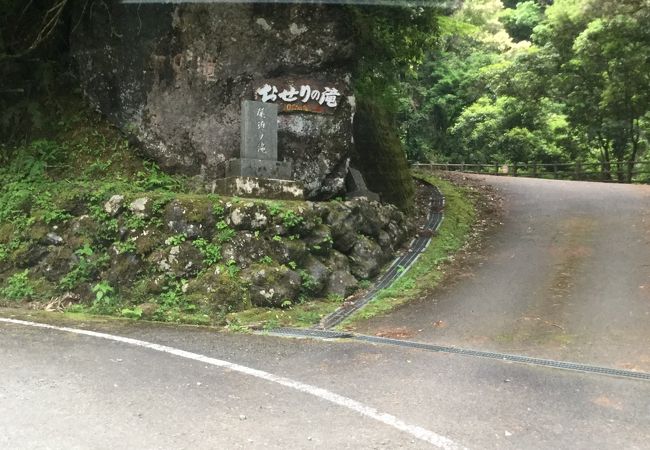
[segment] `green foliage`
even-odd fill
[[[504,24],[506,30],[511,37],[517,41],[530,40],[533,30],[544,18],[542,7],[536,2],[532,0],[528,0],[517,4],[515,9],[507,9],[500,15],[500,19]]]
[[[187,240],[187,235],[183,233],[168,237],[165,242],[168,245],[173,246],[177,246],[181,244]]]
[[[200,238],[193,241],[193,245],[200,251],[203,257],[203,261],[206,267],[208,267],[217,264],[221,259],[221,249],[220,245],[210,242],[202,238]]]
[[[127,240],[115,242],[113,245],[118,254],[133,253],[136,251],[136,246],[134,240],[131,238]]]
[[[129,214],[126,219],[125,226],[130,230],[140,230],[144,229],[147,223],[145,219],[134,214]]]
[[[199,324],[205,325],[210,323],[210,317],[201,313],[197,305],[192,302],[185,293],[188,288],[188,281],[184,279],[169,279],[163,289],[163,293],[156,298],[156,302],[159,306],[154,315],[156,320],[171,322],[179,322]]]
[[[422,64],[401,82],[399,116],[403,141],[410,159],[434,159],[440,162],[490,163],[531,162],[553,163],[575,160],[608,164],[616,160],[635,161],[646,157],[650,116],[650,32],[647,24],[650,20],[650,8],[641,0],[557,0],[550,4],[531,0],[507,2],[508,10],[497,0],[466,0],[458,11],[445,20],[439,48],[427,53]],[[618,178],[626,179],[626,174],[619,171]]]
[[[301,290],[303,295],[310,295],[316,293],[319,286],[315,279],[306,271],[301,269],[301,270],[297,271],[301,278],[302,283],[301,286]]]
[[[371,7],[350,7],[351,23],[349,29],[353,32],[357,47],[357,64],[355,90],[358,97],[362,99],[372,99],[388,111],[394,112],[397,107],[396,85],[399,78],[416,67],[421,61],[426,51],[435,45],[438,34],[437,15],[439,11],[432,7]]]
[[[157,189],[171,191],[182,191],[182,182],[176,177],[174,177],[164,172],[153,162],[145,162],[143,165],[143,170],[137,173],[137,185],[144,190],[155,190]]]
[[[259,262],[262,264],[269,265],[273,263],[273,259],[270,256],[266,255],[262,257]]]
[[[283,210],[283,205],[277,202],[272,202],[270,203],[269,204],[269,214],[272,216],[276,216],[282,212]]]
[[[66,275],[62,277],[58,284],[58,289],[65,291],[74,289],[81,283],[90,281],[99,271],[100,269],[104,268],[109,261],[109,257],[106,253],[96,254],[92,247],[87,242],[73,253],[79,258],[75,266]]]
[[[230,228],[225,221],[222,220],[216,223],[217,233],[215,239],[220,243],[224,243],[230,241],[234,237],[236,233],[234,229]]]
[[[224,216],[225,211],[224,207],[219,200],[218,196],[213,195],[215,194],[211,194],[207,196],[209,197],[209,198],[212,202],[213,208],[213,212],[215,219],[220,219]]]
[[[287,229],[291,229],[300,225],[304,222],[304,218],[291,210],[287,210],[282,213],[281,217],[283,224]]]
[[[23,300],[31,298],[34,294],[34,288],[29,279],[29,270],[25,269],[24,271],[16,273],[7,279],[5,288],[0,289],[0,296],[12,300]]]
[[[142,309],[138,307],[133,307],[135,308],[123,308],[120,312],[122,316],[127,318],[136,319],[136,320],[141,319],[143,314],[143,310]]]
[[[238,266],[237,265],[236,261],[232,260],[229,260],[226,265],[226,270],[230,278],[235,278],[238,274],[240,270]]]
[[[101,281],[93,286],[91,289],[95,296],[91,308],[92,311],[99,314],[110,314],[114,312],[117,306],[117,300],[114,296],[114,289],[107,281]]]

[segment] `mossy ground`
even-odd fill
[[[322,318],[335,311],[342,304],[342,298],[333,297],[324,300],[314,301],[308,301],[290,306],[284,309],[270,308],[254,308],[229,314],[226,318],[228,328],[232,330],[261,329],[268,330],[279,327],[310,327],[319,323]]]

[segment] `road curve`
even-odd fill
[[[442,448],[501,449],[594,449],[646,448],[650,438],[650,382],[408,349],[347,341],[327,342],[217,333],[212,330],[121,322],[79,324],[74,326],[176,348],[206,357],[196,360],[131,344],[126,338],[115,341],[94,336],[0,321],[0,449],[112,449],[116,448],[165,449],[265,448],[276,449],[360,449],[437,448],[425,439],[313,395],[236,370],[206,363],[211,357],[326,390],[388,414],[406,424],[428,430]]]
[[[129,321],[73,322],[55,315],[30,318],[30,312],[0,309],[0,316],[42,321],[126,337],[115,339],[0,320],[0,449],[162,449],[268,448],[273,449],[413,449],[465,447],[473,449],[645,449],[650,441],[650,382],[480,358],[344,340],[331,342],[224,333],[205,328],[178,327]],[[648,219],[648,188],[506,179],[488,180],[503,191],[509,204],[503,227],[490,237],[485,253],[457,282],[428,299],[368,325],[369,331],[400,326],[411,329],[414,339],[469,347],[501,350],[629,368],[648,369]],[[144,341],[179,350],[163,352],[158,346],[141,346],[130,340]]]
[[[610,366],[623,369],[650,371],[650,187],[644,186],[498,177],[476,177],[499,190],[505,200],[504,224],[488,237],[483,251],[449,284],[426,299],[407,306],[387,317],[372,320],[357,330],[368,334],[387,333],[396,330],[414,340],[446,345],[525,354],[531,356]]]

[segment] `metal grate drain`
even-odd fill
[[[449,353],[477,357],[500,360],[547,367],[622,377],[639,379],[650,380],[650,373],[644,372],[610,368],[571,362],[553,360],[501,353],[482,351],[437,345],[394,339],[363,335],[354,335],[354,339],[367,342],[392,345],[404,347],[415,348],[435,352]]]
[[[261,332],[258,334],[264,334],[293,337],[307,337],[325,339],[347,339],[355,337],[352,333],[332,331],[325,330],[311,329],[287,328],[277,328],[265,332]]]
[[[325,339],[348,339],[356,341],[418,349],[432,352],[445,353],[504,361],[565,370],[642,380],[650,380],[650,373],[612,368],[578,363],[537,358],[503,353],[474,350],[409,341],[350,333],[308,329],[279,328],[270,331],[266,334],[288,337],[309,337]]]

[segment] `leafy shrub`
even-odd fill
[[[225,221],[221,220],[221,221],[217,222],[216,227],[218,231],[216,236],[216,240],[220,243],[228,242],[233,238],[235,234],[235,230],[229,227]]]
[[[116,300],[113,296],[114,290],[107,281],[101,281],[92,287],[92,291],[95,295],[92,305],[92,311],[102,314],[108,314],[114,312],[116,307]]]
[[[144,190],[154,190],[158,189],[170,191],[180,190],[181,186],[181,183],[178,178],[172,177],[161,170],[158,165],[152,162],[145,162],[143,165],[145,170],[137,172],[137,179],[138,177],[137,185]]]
[[[295,227],[303,223],[304,219],[303,217],[295,213],[294,211],[288,210],[281,214],[282,221],[285,227],[290,229]]]
[[[125,308],[121,310],[121,314],[122,316],[127,318],[136,319],[136,320],[141,318],[143,314],[143,310],[138,307],[134,307],[136,308]]]
[[[0,296],[5,297],[11,300],[21,300],[29,298],[34,295],[34,290],[28,277],[29,275],[29,270],[25,269],[24,271],[15,273],[7,281],[7,286],[0,290]]]
[[[211,266],[219,262],[221,258],[221,247],[217,244],[212,243],[202,238],[194,240],[193,244],[201,253],[203,257],[203,261],[206,266]]]

